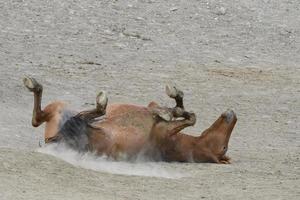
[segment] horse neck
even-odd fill
[[[198,137],[193,136],[182,133],[178,133],[176,137],[177,137],[177,141],[178,145],[176,145],[178,153],[183,156],[182,160],[189,160],[193,158],[193,155],[197,140]]]

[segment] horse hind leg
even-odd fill
[[[26,88],[31,92],[33,92],[34,96],[34,103],[32,119],[32,126],[36,127],[40,126],[43,122],[46,122],[44,135],[46,144],[47,143],[53,141],[53,140],[57,135],[59,129],[59,125],[62,117],[63,110],[65,109],[66,105],[64,102],[56,101],[47,105],[42,111],[41,107],[42,95],[43,90],[43,86],[39,83],[33,78],[29,77],[24,77],[23,82]]]
[[[105,91],[100,91],[97,96],[96,99],[96,108],[97,112],[103,115],[106,113],[106,109],[108,101],[108,99],[107,95]]]
[[[108,101],[108,98],[105,91],[100,91],[96,97],[96,108],[92,109],[93,110],[84,111],[80,112],[77,116],[78,116],[83,119],[88,120],[86,121],[92,120],[98,117],[100,117],[106,114],[106,109]]]
[[[34,96],[34,103],[32,119],[32,126],[37,127],[41,125],[46,119],[46,115],[41,109],[42,94],[43,90],[43,86],[39,83],[33,78],[29,77],[25,77],[23,80],[23,82],[26,88],[31,92],[33,92]]]

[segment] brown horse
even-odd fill
[[[105,92],[100,92],[96,98],[96,108],[90,110],[77,113],[68,110],[65,102],[58,101],[48,104],[42,111],[41,103],[43,88],[35,79],[27,77],[23,80],[25,85],[34,95],[34,106],[32,120],[32,126],[37,127],[46,121],[45,132],[45,143],[56,142],[64,142],[71,147],[81,151],[94,151],[100,155],[104,154],[115,159],[130,159],[135,158],[140,154],[144,154],[154,159],[160,159],[165,161],[196,162],[211,162],[229,164],[229,158],[225,155],[228,148],[228,144],[231,133],[237,121],[236,114],[232,111],[226,111],[214,122],[212,126],[205,130],[200,136],[196,137],[185,134],[180,131],[189,126],[195,125],[196,117],[194,113],[185,111],[183,104],[183,92],[174,87],[166,87],[167,94],[176,101],[176,106],[173,108],[162,107],[152,101],[147,107],[127,104],[113,104],[107,105],[108,100]]]

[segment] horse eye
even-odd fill
[[[225,147],[224,145],[223,150],[226,150],[226,146]]]

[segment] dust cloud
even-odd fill
[[[109,159],[107,156],[99,156],[94,153],[88,152],[80,153],[70,148],[63,144],[50,144],[35,150],[38,152],[50,155],[56,157],[65,161],[77,167],[88,169],[115,174],[127,175],[132,176],[158,177],[165,178],[176,179],[189,176],[188,174],[179,172],[179,171],[167,169],[164,165],[168,165],[170,163],[159,162],[155,162],[147,161],[147,159],[139,157],[138,159],[132,162],[124,161],[117,161]]]

